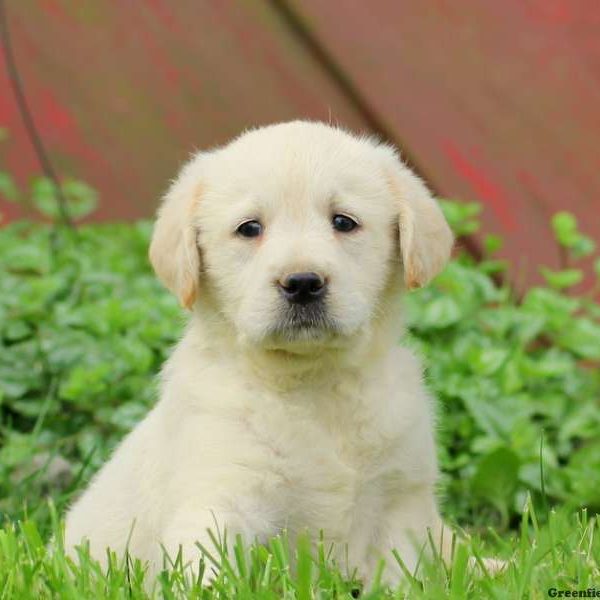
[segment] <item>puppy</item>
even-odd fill
[[[285,529],[291,538],[303,531],[332,541],[339,561],[369,580],[380,558],[386,559],[391,583],[402,574],[390,551],[396,548],[409,570],[413,570],[429,536],[436,541],[444,537],[435,497],[437,470],[431,401],[423,385],[421,367],[410,351],[398,345],[403,331],[401,298],[403,290],[423,286],[442,269],[449,257],[454,239],[441,211],[422,181],[403,164],[390,146],[321,123],[297,121],[251,130],[224,147],[195,155],[175,179],[159,211],[149,255],[158,277],[191,313],[186,332],[162,370],[160,400],[145,419],[129,434],[67,515],[65,536],[68,549],[88,539],[92,555],[104,562],[107,548],[143,559],[154,572],[163,565],[163,551],[197,566],[200,552],[196,542],[211,548],[207,529],[226,531],[229,540],[239,533],[247,542],[264,541]]]

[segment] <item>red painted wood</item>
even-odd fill
[[[365,128],[364,122],[311,56],[289,34],[288,28],[266,4],[221,0],[213,2],[150,0],[143,2],[80,2],[76,0],[10,0],[6,2],[17,60],[35,119],[59,174],[85,179],[101,191],[101,207],[95,219],[119,219],[150,215],[170,179],[192,150],[222,143],[249,126],[303,117],[327,120],[331,115],[354,128]],[[25,134],[3,65],[0,69],[0,125],[10,129],[12,141],[0,147],[0,169],[6,164],[22,184],[40,170]],[[0,200],[0,212],[15,216],[15,207]]]
[[[432,0],[428,2],[383,0],[377,2],[304,0],[290,5],[360,94],[368,108],[417,163],[434,187],[446,196],[483,201],[485,230],[503,233],[507,240],[506,255],[517,262],[516,279],[532,281],[538,263],[558,264],[547,221],[553,212],[567,208],[579,217],[585,230],[600,241],[600,10],[598,0],[506,0],[499,2]],[[352,128],[364,128],[367,122],[269,2],[147,0],[142,3],[81,2],[77,0],[7,0],[17,59],[35,117],[59,173],[86,179],[102,192],[101,220],[150,215],[162,190],[191,150],[220,143],[249,126],[297,117],[332,118]],[[3,68],[0,72],[0,125],[9,127],[14,140],[0,147],[0,167],[6,163],[22,183],[40,170],[28,143]],[[0,201],[0,212],[16,215],[14,207]]]
[[[515,277],[533,280],[539,263],[558,265],[558,254],[548,227],[549,217],[558,210],[571,210],[580,219],[583,229],[600,242],[600,3],[595,0],[505,0],[498,2],[431,0],[427,2],[384,0],[378,2],[346,1],[341,11],[339,3],[304,0],[292,6],[354,84],[372,111],[379,115],[397,139],[407,149],[433,185],[445,196],[484,202],[484,229],[503,233],[508,243],[504,254],[517,263]]]

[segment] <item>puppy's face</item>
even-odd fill
[[[201,301],[203,292],[211,300],[242,341],[272,347],[283,347],[341,343],[370,323],[378,310],[380,298],[391,277],[402,277],[402,270],[409,286],[421,285],[441,268],[450,252],[451,236],[442,215],[422,183],[405,168],[389,148],[321,124],[297,122],[260,129],[247,133],[222,149],[197,155],[184,169],[168,194],[159,215],[150,254],[158,274],[189,309]]]

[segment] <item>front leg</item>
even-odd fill
[[[201,547],[218,559],[225,543],[229,548],[234,544],[237,535],[241,534],[244,538],[248,537],[248,533],[240,522],[237,514],[217,508],[209,509],[188,508],[180,508],[169,520],[163,530],[160,541],[159,557],[155,565],[157,569],[164,567],[171,568],[180,555],[185,573],[195,579],[198,575],[198,568],[203,554]],[[207,559],[204,578],[210,581],[212,570],[214,566],[211,561]],[[217,541],[221,548],[216,547],[213,538]]]
[[[397,586],[404,577],[404,571],[392,553],[395,549],[409,573],[414,575],[421,560],[441,559],[447,566],[451,565],[454,542],[456,534],[450,527],[444,524],[438,512],[434,488],[428,484],[404,492],[385,513],[376,552],[371,553],[374,559],[367,563],[367,574],[366,581],[371,581],[380,558],[384,558],[386,565],[383,579],[389,586]],[[506,561],[490,558],[482,558],[483,567],[489,574],[494,575],[504,570],[507,565]],[[474,557],[469,557],[469,567],[481,575],[479,563]]]
[[[198,575],[198,568],[203,554],[201,547],[218,560],[226,545],[229,552],[235,546],[237,535],[241,536],[245,548],[256,541],[263,543],[278,532],[272,514],[267,510],[265,502],[250,496],[239,496],[235,502],[226,502],[203,503],[202,507],[194,504],[188,504],[177,509],[169,518],[162,529],[160,554],[155,562],[156,569],[173,564],[181,552],[181,559],[186,573],[195,579]],[[209,581],[214,578],[214,564],[207,558],[204,576],[204,581]],[[215,539],[219,546],[215,547]]]
[[[449,561],[452,543],[452,532],[448,527],[444,526],[438,512],[434,488],[427,483],[398,493],[384,512],[383,519],[376,544],[376,552],[370,553],[371,558],[367,560],[367,580],[373,576],[379,560],[383,557],[387,565],[384,574],[385,582],[395,587],[403,578],[405,573],[392,552],[397,552],[409,573],[414,574],[420,561],[426,556],[441,555],[444,561]]]

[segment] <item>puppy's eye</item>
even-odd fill
[[[236,233],[243,237],[250,238],[257,237],[261,235],[263,230],[262,224],[258,221],[254,220],[249,220],[240,224],[237,228]]]
[[[352,231],[358,227],[359,225],[355,220],[350,217],[346,215],[341,214],[337,214],[333,216],[332,223],[333,227],[336,231],[343,232],[348,232]]]

